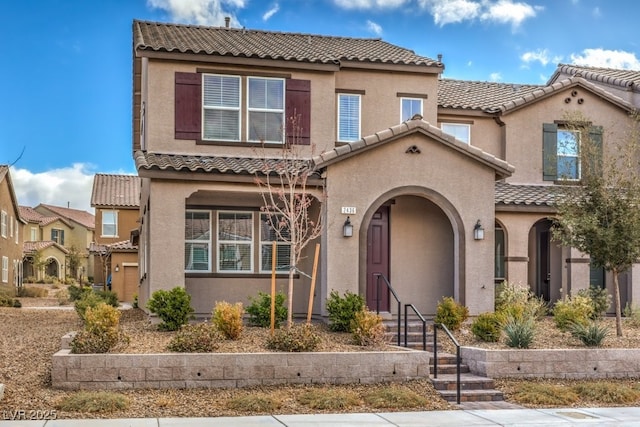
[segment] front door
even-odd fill
[[[539,269],[538,274],[538,296],[542,297],[544,301],[549,302],[550,298],[551,267],[550,264],[550,231],[542,231],[539,235],[538,260],[538,265]]]
[[[389,292],[382,278],[380,284],[379,295],[377,291],[377,274],[381,274],[389,279],[389,206],[381,206],[374,214],[368,228],[367,241],[367,279],[366,302],[369,309],[375,311],[378,307],[380,311],[389,311]]]

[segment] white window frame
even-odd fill
[[[411,119],[415,114],[419,114],[423,116],[424,103],[422,98],[406,97],[400,97],[400,123],[404,122]],[[414,102],[418,102],[420,111],[418,112],[414,112],[410,114],[405,119],[404,101],[408,101],[412,103]]]
[[[234,210],[220,210],[216,212],[216,263],[217,266],[216,271],[220,273],[237,274],[250,274],[254,273],[254,261],[255,221],[255,217],[254,212],[250,211]],[[220,214],[233,214],[250,215],[251,235],[248,241],[220,239]],[[226,244],[229,245],[248,245],[250,258],[249,263],[249,268],[244,270],[222,269],[222,251],[221,246]]]
[[[19,244],[19,226],[17,218],[15,221],[15,243],[18,244]]]
[[[8,276],[9,262],[9,258],[5,256],[2,256],[2,282],[4,283],[8,283]]]
[[[64,229],[56,228],[51,228],[51,240],[57,243],[62,246],[64,246]],[[56,232],[56,238],[54,239],[53,233]]]
[[[222,74],[204,73],[202,79],[202,139],[205,140],[232,141],[238,142],[241,140],[242,126],[242,80],[241,76]],[[205,83],[207,78],[231,79],[236,80],[238,86],[237,105],[207,105],[205,102]],[[206,111],[230,111],[237,112],[237,136],[233,138],[207,137],[205,126],[206,126]]]
[[[556,145],[556,172],[558,180],[569,181],[579,181],[581,178],[581,161],[580,157],[581,135],[580,131],[574,131],[560,128],[557,130]],[[561,158],[570,158],[575,159],[577,176],[565,176],[560,173],[560,162]],[[561,134],[571,134],[575,135],[575,153],[565,153],[561,154],[562,147],[561,146]]]
[[[3,210],[0,213],[0,234],[3,238],[7,238],[7,212]]]
[[[441,125],[441,130],[446,133],[455,137],[459,140],[471,146],[471,125],[463,123],[454,123],[442,122]],[[459,135],[460,134],[453,129],[466,129],[466,140],[455,135]]]
[[[118,238],[118,211],[113,209],[102,210],[101,227],[101,237],[109,237]],[[105,213],[113,214],[113,223],[109,223],[105,222]],[[105,225],[113,225],[114,229],[112,234],[105,233]]]
[[[185,272],[200,273],[212,272],[212,213],[210,210],[194,209],[187,209],[185,212],[185,216],[189,213],[206,213],[208,216],[208,239],[205,240],[201,239],[185,239],[185,256],[188,244],[207,245],[207,270],[199,269],[190,269],[185,259]],[[147,262],[145,258],[144,265],[146,269]],[[145,244],[145,257],[147,248]],[[193,259],[193,255],[188,258]],[[185,222],[186,224],[186,217]]]
[[[286,98],[285,100],[286,89],[285,80],[281,78],[272,78],[252,76],[248,76],[246,81],[247,83],[246,97],[247,115],[247,126],[246,133],[247,141],[252,142],[257,142],[273,144],[282,144],[284,140],[285,128],[285,118]],[[263,107],[251,107],[251,100],[252,96],[251,89],[251,81],[277,81],[281,83],[281,95],[282,105],[280,109]],[[278,140],[261,139],[251,138],[251,112],[262,113],[272,113],[281,114],[280,133],[280,139]]]
[[[361,128],[362,102],[362,98],[360,94],[344,93],[339,93],[337,103],[337,141],[342,142],[353,142],[361,139]],[[357,99],[357,136],[346,135],[342,135],[342,122],[343,118],[341,113],[343,100],[347,99]],[[354,118],[346,117],[345,120],[354,120]]]
[[[9,223],[10,233],[10,237],[13,238],[14,236],[14,223],[13,216],[10,216]]]
[[[268,265],[268,269],[263,269],[263,260],[266,253],[265,251],[271,251],[274,239],[266,235],[264,227],[269,227],[269,230],[273,228],[268,219],[269,216],[277,216],[281,217],[282,215],[262,213],[260,214],[259,237],[260,256],[259,263],[261,273],[271,273],[271,264]],[[287,247],[290,252],[291,244],[289,241],[285,241],[278,237],[278,233],[274,231],[274,233],[276,244],[276,251],[279,252],[279,247]],[[279,272],[289,271],[283,269],[276,266],[276,270]]]
[[[38,228],[36,227],[30,227],[30,233],[31,241],[38,241]]]

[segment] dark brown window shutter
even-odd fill
[[[201,74],[197,73],[193,73],[175,72],[175,138],[180,139],[197,140],[201,139],[201,110],[202,106],[201,97]]]
[[[311,85],[309,80],[286,79],[286,107],[285,111],[286,131],[286,140],[293,144],[306,145],[310,145],[310,123]]]

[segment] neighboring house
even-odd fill
[[[87,280],[93,271],[93,258],[89,256],[89,249],[90,245],[94,240],[94,228],[95,220],[94,215],[86,211],[45,204],[40,204],[32,209],[45,217],[57,217],[70,228],[67,229],[63,228],[59,229],[53,226],[48,226],[43,229],[39,240],[46,241],[54,241],[69,251],[68,261],[65,267],[66,271],[65,275],[77,279]]]
[[[132,302],[138,291],[139,280],[138,267],[138,247],[130,242],[130,236],[133,231],[137,232],[139,224],[140,190],[141,180],[138,176],[123,175],[95,174],[91,198],[91,206],[95,208],[95,221],[96,227],[95,242],[90,248],[94,256],[95,278],[95,283],[107,283],[118,296],[121,301]]]
[[[23,278],[22,267],[22,260],[23,240],[21,236],[20,230],[25,221],[21,218],[18,204],[10,174],[9,166],[5,165],[0,165],[0,285],[21,286]]]
[[[402,303],[412,303],[425,315],[434,315],[438,300],[447,295],[468,306],[472,314],[493,310],[495,281],[528,283],[536,293],[550,302],[593,283],[610,284],[600,272],[589,270],[589,258],[570,248],[560,247],[550,242],[549,219],[555,214],[551,198],[555,186],[581,178],[577,155],[579,136],[565,130],[567,112],[579,112],[591,119],[591,138],[602,142],[604,155],[611,149],[607,142],[620,137],[633,104],[586,78],[565,76],[545,85],[520,85],[440,79],[444,64],[378,39],[363,39],[134,21],[134,117],[133,156],[142,182],[140,208],[140,298],[142,307],[154,290],[184,286],[191,295],[197,314],[208,314],[216,300],[243,301],[270,287],[270,229],[260,210],[263,203],[254,179],[266,162],[277,170],[284,145],[293,143],[315,173],[309,191],[317,198],[311,209],[324,215],[318,283],[313,297],[313,315],[326,316],[326,299],[332,290],[353,292],[365,296],[369,308],[396,311],[385,286],[377,297],[377,274],[387,277]],[[300,273],[295,282],[294,310],[297,315],[306,311],[311,279]],[[631,271],[623,283],[626,302],[640,291],[640,275]],[[313,245],[309,246],[300,269],[307,274],[312,271]],[[574,138],[573,149],[558,150],[557,137]],[[353,238],[342,232],[347,219],[353,227]],[[284,275],[278,275],[278,288],[284,289]],[[299,125],[293,128],[287,124],[292,117]]]

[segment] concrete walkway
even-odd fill
[[[374,427],[467,426],[521,426],[532,427],[589,425],[594,426],[640,426],[640,407],[614,407],[606,408],[518,409],[494,410],[464,410],[413,412],[335,414],[282,415],[239,417],[191,418],[92,419],[35,421],[0,421],[0,427],[145,427],[199,427],[203,426],[224,427],[318,427],[322,426],[341,427]],[[5,420],[10,413],[0,410],[0,414]]]

